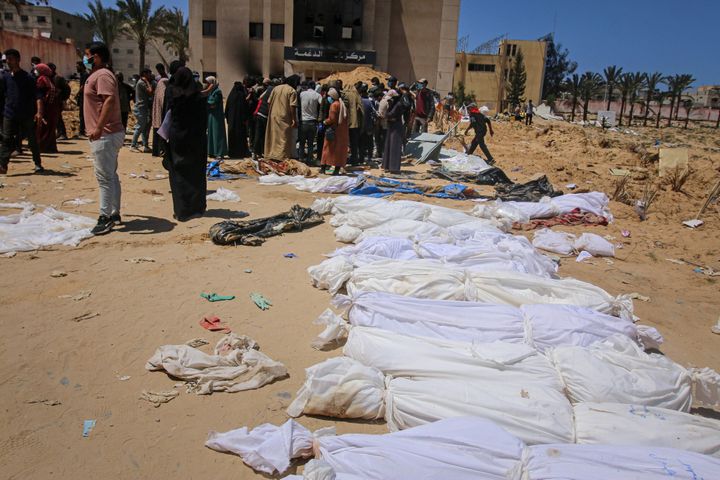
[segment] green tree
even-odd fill
[[[566,78],[574,73],[577,68],[577,63],[569,59],[569,50],[563,49],[561,44],[555,43],[552,34],[541,39],[547,42],[545,69],[543,84],[542,98],[547,100],[549,103],[553,103],[558,96],[562,93],[566,86]]]
[[[682,101],[683,108],[684,106],[686,116],[685,121],[684,128],[687,129],[688,127],[689,122],[690,118],[690,114],[694,105],[694,101],[692,97],[688,96]]]
[[[628,100],[630,105],[629,117],[628,122],[628,126],[631,126],[634,116],[634,111],[635,105],[637,101],[639,93],[639,89],[643,86],[645,75],[639,71],[635,73],[628,73],[628,79],[630,83],[629,88],[628,96]]]
[[[506,98],[508,102],[513,108],[522,104],[525,100],[524,96],[526,87],[527,75],[524,63],[524,58],[521,50],[518,50],[508,75],[507,98]]]
[[[615,87],[619,80],[622,75],[623,68],[615,65],[605,67],[604,72],[603,71],[606,86],[607,94],[607,101],[606,110],[610,111],[610,106]]]
[[[661,84],[665,82],[665,77],[659,72],[655,72],[651,74],[646,73],[644,76],[644,88],[646,89],[645,112],[643,122],[643,126],[647,126],[649,112],[652,99],[656,96],[658,87]],[[663,105],[659,103],[658,111],[658,115],[660,115],[660,111]]]
[[[670,94],[671,101],[670,104],[670,113],[667,125],[671,126],[674,112],[674,119],[677,120],[678,114],[683,93],[694,83],[695,79],[689,74],[677,74],[669,77],[667,83]]]
[[[663,104],[670,94],[670,91],[663,91],[657,90],[654,97],[655,100],[658,105],[658,108],[655,127],[658,128],[660,127],[661,116]]]
[[[678,98],[677,106],[675,114],[675,120],[679,119],[678,118],[680,104],[685,91],[689,89],[696,80],[691,74],[680,74],[678,80],[678,82],[676,86],[677,90],[677,100]]]
[[[619,87],[621,95],[621,106],[618,125],[622,126],[625,109],[631,88],[632,88],[632,79],[629,74],[623,74],[619,80]]]
[[[587,117],[589,108],[589,103],[591,99],[601,93],[604,86],[602,78],[599,74],[592,72],[585,72],[580,79],[580,92],[583,99],[583,121],[587,121]]]
[[[567,78],[563,84],[563,90],[570,94],[572,107],[571,114],[571,121],[575,121],[575,114],[577,106],[578,105],[581,92],[581,82],[579,74],[572,74],[572,76]]]
[[[176,55],[178,59],[184,62],[188,60],[189,44],[189,28],[188,19],[184,18],[183,12],[179,8],[175,7],[172,11],[168,12],[163,34],[163,43],[167,49]]]
[[[102,41],[110,50],[120,30],[120,15],[119,11],[110,7],[104,8],[100,0],[95,0],[94,3],[88,1],[88,9],[91,11],[83,16],[92,26],[95,39]]]
[[[121,30],[133,38],[138,43],[140,69],[145,68],[145,59],[147,46],[149,41],[162,38],[167,20],[167,10],[161,6],[153,11],[152,6],[152,0],[118,0],[117,5],[122,15],[123,20],[121,24]]]
[[[474,92],[466,92],[464,82],[459,82],[456,90],[454,93],[454,97],[456,101],[456,105],[460,107],[471,104],[476,102],[476,98]]]

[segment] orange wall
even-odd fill
[[[67,43],[48,39],[42,37],[36,38],[31,36],[5,31],[0,31],[0,50],[4,51],[10,48],[17,49],[21,55],[21,64],[23,69],[30,71],[30,60],[32,56],[39,56],[44,63],[54,63],[57,67],[57,72],[64,76],[68,76],[76,72],[75,66],[79,58],[75,46]]]

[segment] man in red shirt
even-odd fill
[[[415,115],[412,131],[414,133],[423,133],[427,132],[428,126],[428,122],[432,119],[434,112],[434,102],[432,93],[427,87],[428,81],[423,78],[418,81],[418,91],[416,96]]]
[[[94,42],[87,45],[83,62],[90,73],[83,90],[83,110],[86,129],[90,144],[91,152],[94,158],[94,166],[100,192],[100,214],[97,225],[92,229],[92,234],[99,235],[109,233],[115,225],[121,223],[120,211],[121,187],[117,171],[119,151],[124,141],[125,130],[121,121],[121,111],[117,79],[108,66],[110,61],[110,52],[106,45],[100,42]]]

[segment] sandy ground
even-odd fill
[[[261,187],[254,181],[209,182],[209,189],[226,186],[241,195],[241,203],[210,202],[207,216],[187,223],[174,222],[167,178],[158,159],[121,150],[121,175],[125,226],[108,235],[84,241],[77,249],[64,247],[1,258],[0,464],[3,478],[256,478],[258,476],[233,455],[222,455],[203,447],[208,432],[286,420],[285,409],[304,379],[303,369],[339,352],[318,352],[309,347],[320,328],[311,323],[330,304],[328,293],[312,288],[305,268],[322,260],[322,254],[337,247],[329,225],[270,239],[261,247],[220,247],[208,242],[207,228],[244,210],[251,218],[272,215],[297,203],[308,207],[315,196],[286,187]],[[720,312],[719,278],[694,272],[692,266],[671,263],[666,258],[682,258],[720,271],[720,216],[713,205],[705,216],[706,225],[694,231],[681,226],[680,221],[692,217],[704,199],[704,193],[719,176],[718,132],[644,131],[642,136],[606,133],[561,123],[548,130],[498,122],[495,137],[488,144],[502,166],[514,180],[526,180],[537,173],[546,172],[558,189],[572,181],[580,187],[613,192],[609,166],[641,168],[652,180],[653,163],[645,164],[627,147],[628,143],[651,143],[661,134],[665,140],[691,145],[691,163],[699,173],[689,181],[686,194],[661,190],[649,219],[641,224],[630,206],[613,201],[612,208],[617,221],[608,227],[561,229],[578,232],[587,230],[614,237],[625,245],[611,264],[602,259],[577,264],[573,258],[563,259],[560,273],[598,284],[611,293],[638,292],[651,298],[635,302],[642,322],[659,327],[667,339],[662,351],[684,365],[720,367],[720,336],[709,333]],[[263,352],[288,366],[290,377],[254,391],[204,396],[186,393],[158,408],[138,399],[142,390],[169,390],[176,383],[164,373],[145,371],[144,364],[159,345],[181,343],[200,336],[214,344],[221,337],[197,326],[202,315],[217,314],[237,332],[257,339]],[[60,206],[64,200],[82,197],[98,200],[87,141],[61,142],[62,155],[45,156],[44,164],[52,173],[34,177],[28,155],[11,164],[10,175],[0,179],[2,201],[27,201]],[[387,431],[383,424],[301,417],[300,422],[312,429],[335,424],[339,433]],[[269,311],[261,311],[249,300],[249,292],[261,292],[274,303]],[[200,292],[232,294],[238,298],[229,302],[207,303]],[[62,209],[96,218],[97,203]],[[81,436],[84,419],[97,419],[97,425],[86,439]],[[641,169],[629,189],[639,195],[645,181]],[[78,301],[58,296],[90,291],[92,296]],[[432,201],[457,208],[471,208],[470,202]],[[597,146],[600,135],[610,138],[613,147]],[[100,315],[80,322],[72,319],[87,312]],[[136,264],[126,260],[146,256],[156,261]],[[54,269],[67,272],[67,277],[51,278]],[[131,178],[130,173],[146,173],[149,179]],[[631,238],[621,238],[621,229],[631,230]],[[283,253],[296,253],[295,259],[284,258]]]

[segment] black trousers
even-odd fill
[[[267,123],[267,118],[263,117],[259,115],[255,115],[255,137],[253,143],[253,152],[256,156],[261,157],[264,155],[264,151],[265,135]]]
[[[472,141],[470,146],[466,154],[472,154],[478,145],[485,156],[488,163],[493,163],[493,158],[486,145],[484,139],[484,135],[476,134]]]
[[[361,161],[371,161],[373,157],[373,136],[371,131],[362,131],[360,137],[360,157]]]
[[[349,131],[350,155],[349,163],[352,165],[358,164],[360,161],[359,149],[360,137],[360,128],[350,128]]]
[[[309,121],[303,120],[300,125],[298,133],[299,141],[299,160],[311,164],[313,161],[313,154],[315,142],[315,138],[317,134],[317,121]]]
[[[34,118],[22,119],[12,119],[5,117],[2,123],[2,142],[0,145],[0,164],[4,167],[8,166],[11,154],[16,149],[19,142],[21,134],[27,135],[28,143],[31,150],[34,164],[41,167],[41,158],[39,149],[36,138]]]
[[[59,116],[56,131],[56,137],[67,137],[67,132],[62,113],[62,108],[60,112],[59,111]]]
[[[322,159],[322,154],[324,145],[325,137],[325,131],[323,130],[322,132],[318,132],[316,137],[317,153],[317,159],[318,163],[320,163]]]
[[[374,135],[376,154],[377,157],[381,157],[383,156],[385,140],[387,132],[387,130],[381,127],[376,127],[375,133]]]
[[[533,121],[532,123],[533,114],[526,114],[525,120],[525,124],[528,125],[532,125]]]
[[[127,126],[128,122],[129,112],[121,112],[121,123],[122,123],[125,130],[127,130]]]

